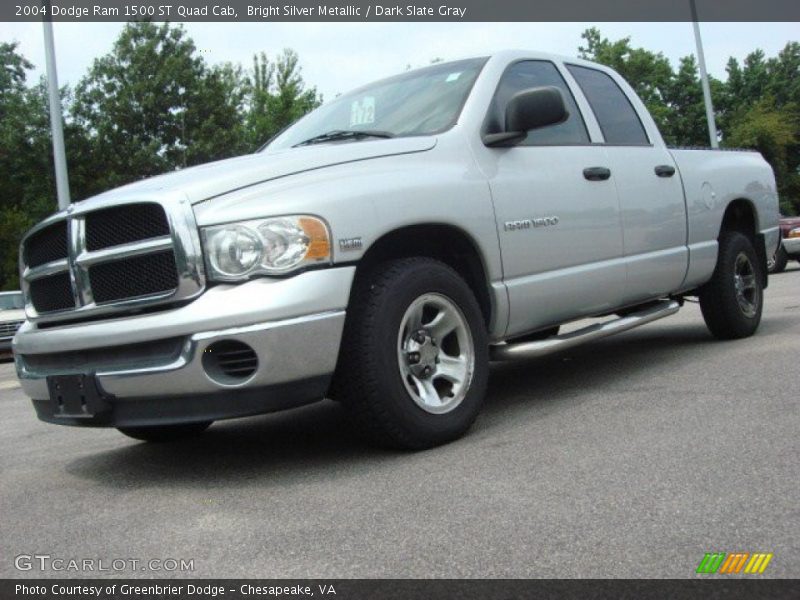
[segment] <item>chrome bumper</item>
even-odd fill
[[[177,398],[206,397],[213,394],[232,395],[248,391],[286,386],[294,382],[318,381],[322,388],[335,368],[349,294],[355,267],[346,267],[307,272],[284,280],[257,279],[240,285],[213,287],[189,304],[172,310],[111,320],[40,329],[29,323],[23,326],[14,339],[15,361],[23,391],[35,401],[49,398],[46,376],[79,372],[95,374],[99,387],[116,404],[138,401],[145,398]],[[67,368],[43,368],[35,355],[103,350],[111,356],[118,347],[177,338],[181,341],[179,352],[158,362],[146,359],[140,364],[102,366],[88,364]],[[204,370],[201,359],[206,348],[221,339],[244,342],[256,352],[259,367],[248,379],[234,383],[217,381]],[[322,397],[326,390],[321,388],[317,399]]]

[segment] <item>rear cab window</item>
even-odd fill
[[[606,144],[617,145],[650,145],[649,140],[639,117],[628,97],[609,75],[599,70],[567,63],[567,68],[577,82],[592,109],[603,134]]]

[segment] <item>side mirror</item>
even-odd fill
[[[529,130],[535,129],[564,122],[569,116],[560,90],[552,86],[544,86],[521,91],[515,94],[507,104],[505,115],[505,131],[501,133],[489,134],[484,136],[484,143],[489,146],[517,143],[525,138]]]

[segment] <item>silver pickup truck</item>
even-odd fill
[[[202,432],[212,421],[284,409],[328,397],[343,404],[360,430],[379,443],[414,449],[444,443],[467,432],[486,396],[489,361],[537,357],[676,313],[686,297],[698,297],[710,333],[723,340],[751,336],[759,326],[767,277],[766,257],[774,254],[779,240],[777,194],[772,170],[757,152],[668,149],[642,102],[618,73],[594,63],[533,52],[507,51],[495,55],[434,65],[370,84],[325,104],[285,130],[255,154],[191,168],[134,183],[75,204],[35,226],[21,243],[20,266],[28,319],[13,340],[17,373],[41,420],[57,424],[116,427],[137,439],[166,440]],[[593,321],[560,333],[558,326],[591,317]]]

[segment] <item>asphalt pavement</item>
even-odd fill
[[[492,367],[487,406],[468,437],[447,446],[415,454],[369,448],[353,437],[340,406],[328,401],[285,413],[218,423],[196,441],[170,445],[150,445],[133,441],[112,430],[89,430],[41,424],[15,381],[12,364],[0,364],[0,577],[62,576],[313,577],[692,577],[705,552],[771,552],[775,555],[763,576],[800,577],[800,269],[795,261],[786,272],[771,278],[762,325],[755,338],[719,343],[708,334],[696,305],[687,304],[676,316],[545,359]],[[111,570],[103,572],[17,570],[14,557],[38,554],[66,561],[88,559]],[[144,571],[129,560],[193,560],[193,572]],[[111,560],[127,561],[121,572],[111,568]]]

